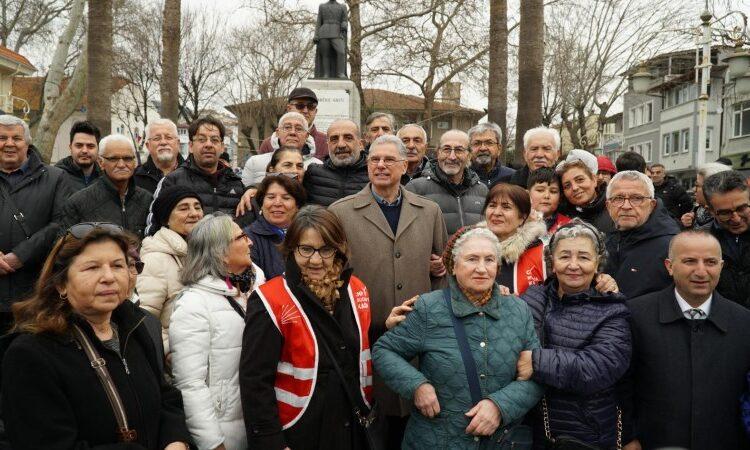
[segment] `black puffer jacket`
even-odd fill
[[[81,319],[75,320],[86,333],[104,360],[121,398],[131,427],[137,431],[137,442],[127,444],[118,442],[116,434],[117,425],[112,408],[97,376],[84,352],[70,335],[30,334],[17,335],[8,346],[2,361],[2,381],[3,417],[12,448],[16,450],[44,449],[49,450],[89,449],[94,450],[162,450],[171,442],[188,442],[189,435],[185,422],[180,392],[167,384],[159,367],[157,352],[144,322],[146,314],[129,301],[125,301],[113,312],[112,321],[117,324],[122,357],[105,347],[96,336],[88,323]]]
[[[720,227],[715,220],[703,228],[717,238],[720,243],[724,262],[716,290],[724,297],[750,309],[750,230],[740,235],[734,235]]]
[[[621,403],[616,386],[629,367],[632,350],[628,311],[623,294],[599,294],[594,289],[578,294],[559,298],[557,279],[552,275],[544,285],[530,286],[521,297],[529,305],[543,348],[532,350],[533,380],[548,387],[545,395],[548,403],[550,428],[553,436],[568,435],[602,448],[613,448],[616,440],[617,408]],[[534,419],[536,436],[541,443],[543,422],[538,417]]]
[[[152,197],[149,192],[136,186],[132,177],[130,180],[128,190],[124,200],[120,199],[120,194],[107,176],[102,176],[96,183],[76,193],[64,205],[63,231],[73,225],[83,222],[109,222],[117,224],[130,231],[142,238]]]
[[[43,164],[36,149],[30,145],[28,152],[28,170],[20,182],[12,187],[0,176],[0,188],[8,193],[14,204],[24,216],[23,222],[30,235],[28,239],[20,224],[14,217],[13,208],[5,201],[4,196],[0,194],[0,253],[14,253],[24,265],[12,274],[0,276],[0,311],[6,312],[10,310],[11,303],[20,299],[30,291],[39,274],[42,265],[50,251],[58,232],[63,214],[63,205],[72,192],[62,169]]]
[[[517,170],[510,177],[508,181],[510,183],[521,187],[527,189],[528,178],[530,174],[529,168],[525,165]]]
[[[334,202],[347,196],[355,194],[362,190],[369,181],[365,152],[361,153],[359,160],[350,166],[344,167],[333,166],[330,157],[326,158],[323,164],[310,165],[305,174],[303,185],[307,193],[307,203],[320,205],[327,207]]]
[[[212,175],[206,173],[197,167],[191,155],[180,167],[163,178],[154,194],[154,199],[158,198],[160,190],[169,186],[178,185],[190,187],[198,194],[202,203],[204,214],[220,211],[231,216],[242,226],[249,225],[256,217],[252,211],[239,218],[235,218],[235,211],[245,190],[241,179],[231,168],[220,163],[218,171]]]
[[[589,204],[581,207],[570,204],[563,196],[558,211],[571,219],[578,218],[592,225],[603,233],[608,233],[615,230],[614,223],[611,218],[606,207],[606,186],[600,185],[597,189],[597,194],[593,201]]]
[[[657,205],[647,221],[642,226],[626,231],[614,231],[608,234],[606,241],[606,245],[609,256],[605,272],[615,279],[620,289],[628,298],[632,298],[661,290],[672,283],[672,278],[667,271],[663,261],[667,258],[670,239],[680,231],[676,223],[668,214],[661,201],[657,201]]]
[[[410,182],[404,187],[410,191],[430,199],[439,205],[445,221],[448,235],[451,235],[463,226],[473,225],[482,220],[482,210],[488,191],[487,186],[480,182],[479,178],[475,172],[468,168],[464,169],[463,181],[458,185],[451,183],[446,175],[438,165],[437,161],[432,161],[424,170],[421,177]]]
[[[655,197],[662,199],[667,210],[674,219],[679,220],[683,214],[690,212],[693,206],[693,202],[689,195],[677,179],[671,176],[666,176],[665,181],[659,186],[654,186],[655,190]]]
[[[163,172],[156,166],[150,155],[146,162],[137,168],[134,175],[136,185],[148,191],[152,194],[156,191],[157,186],[159,182],[163,177]],[[179,168],[185,161],[181,154],[178,153],[178,157],[177,164]]]
[[[94,163],[92,172],[87,181],[82,170],[73,161],[72,156],[69,156],[57,162],[55,166],[63,170],[69,185],[74,191],[79,191],[90,185],[100,177],[101,171],[97,163]]]

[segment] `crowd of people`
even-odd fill
[[[393,115],[378,111],[361,124],[345,119],[333,121],[324,134],[314,126],[318,100],[313,90],[294,88],[276,130],[245,163],[241,177],[223,160],[225,129],[220,120],[203,116],[189,125],[189,156],[182,159],[176,125],[165,118],[152,121],[146,128],[147,161],[138,167],[134,142],[117,134],[103,137],[88,121],[72,125],[69,156],[52,166],[44,164],[23,119],[0,115],[0,390],[1,410],[0,448],[132,450],[477,449],[749,449],[750,445],[750,192],[746,176],[721,163],[709,163],[697,169],[695,202],[660,163],[649,167],[638,153],[626,152],[615,161],[576,148],[563,155],[558,131],[540,125],[524,133],[523,168],[503,166],[502,129],[491,122],[444,132],[431,152],[427,130],[415,123],[398,127]]]

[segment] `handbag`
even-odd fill
[[[92,367],[95,371],[103,387],[113,411],[118,425],[116,432],[119,442],[127,443],[136,441],[137,437],[137,431],[130,428],[125,410],[116,387],[106,367],[106,362],[100,355],[89,339],[83,331],[77,324],[73,325],[74,338],[82,347]]]
[[[553,437],[551,432],[549,414],[549,410],[545,394],[540,403],[541,404],[545,441],[545,448],[549,450],[601,450],[598,446],[586,443],[574,437],[563,435]],[[617,430],[616,450],[622,450],[622,433],[623,429],[621,408],[617,406]],[[549,301],[546,301],[542,314],[539,333],[540,345],[544,347],[546,338],[545,328],[546,316],[548,309]]]
[[[463,322],[456,317],[452,312],[450,289],[443,289],[444,300],[451,318],[459,349],[467,377],[472,404],[475,405],[483,399],[479,379],[476,368],[476,364],[470,349]],[[497,441],[500,449],[509,448],[520,450],[531,448],[532,440],[532,432],[531,427],[521,424],[511,424],[504,428]],[[488,437],[481,437],[482,440]]]
[[[331,350],[322,335],[318,340],[329,358],[337,375],[340,379],[346,396],[352,408],[353,413],[364,432],[369,450],[386,450],[386,444],[385,440],[387,436],[386,427],[386,422],[380,414],[376,402],[368,409],[358,395],[354,395],[350,390],[346,379]]]

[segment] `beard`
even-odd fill
[[[158,162],[164,163],[173,161],[175,157],[174,153],[170,152],[160,152],[162,153],[157,153],[157,157],[156,158]]]
[[[92,158],[87,161],[74,161],[77,166],[82,169],[87,169],[93,166],[95,162],[94,158]]]
[[[492,164],[492,156],[488,153],[479,153],[474,159],[474,163],[480,166],[488,166]]]

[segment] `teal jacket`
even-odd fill
[[[502,436],[505,427],[519,422],[529,410],[537,404],[543,393],[542,387],[531,381],[516,381],[516,364],[521,351],[540,347],[533,320],[526,303],[514,296],[501,296],[495,285],[490,301],[482,307],[472,305],[456,286],[455,278],[450,277],[452,311],[448,310],[440,290],[421,295],[405,321],[382,336],[373,347],[373,360],[375,369],[382,377],[388,386],[404,398],[412,401],[416,388],[424,383],[431,383],[436,391],[441,411],[435,419],[425,418],[414,406],[406,430],[403,449],[471,449],[498,448],[492,445]],[[499,407],[502,415],[502,423],[491,439],[475,440],[474,436],[464,434],[470,421],[465,415],[472,407],[466,374],[449,314],[454,314],[463,321],[470,347],[477,366],[483,397],[492,401]],[[419,370],[408,363],[416,356],[421,360]]]

